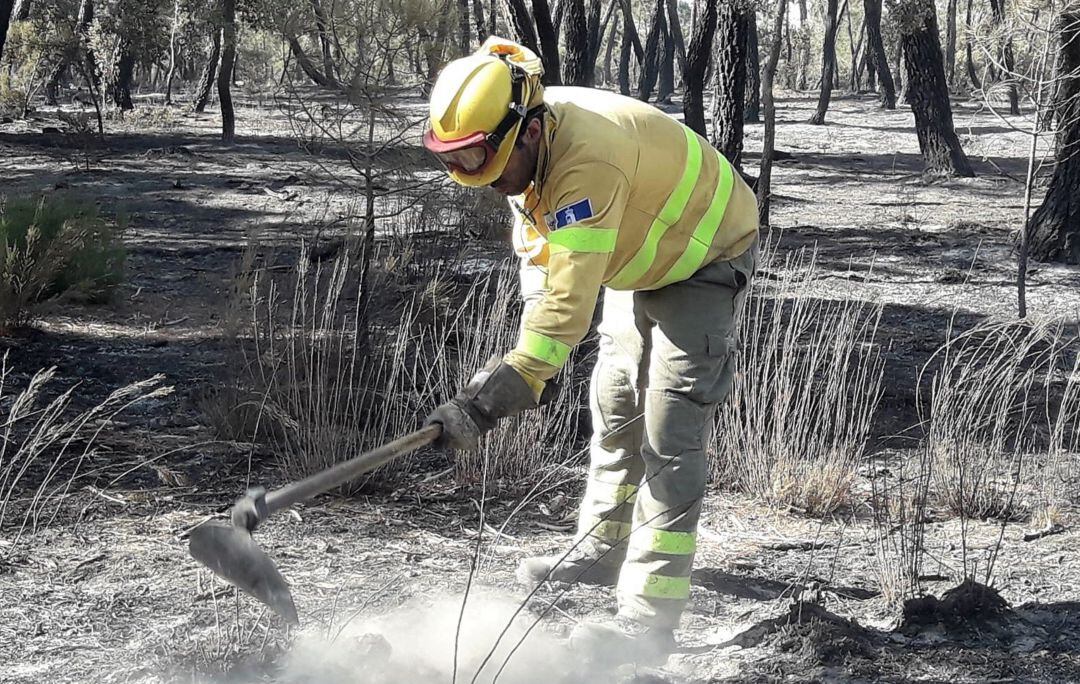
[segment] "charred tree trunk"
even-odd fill
[[[130,38],[122,35],[119,40],[107,83],[108,99],[111,104],[122,111],[130,110],[134,108],[131,96],[130,88],[135,66],[135,58]]]
[[[473,0],[472,10],[478,44],[482,44],[488,34],[488,28],[485,22],[484,15],[484,10],[482,0]]]
[[[958,0],[948,0],[947,11],[946,43],[945,52],[945,67],[948,85],[951,89],[955,84],[956,40],[957,42],[957,22]]]
[[[0,58],[2,58],[7,34],[14,8],[13,0],[0,0]]]
[[[169,53],[169,65],[166,78],[165,91],[165,104],[172,104],[172,88],[177,67],[177,48],[176,41],[180,18],[180,0],[174,0],[174,13],[170,32]]]
[[[602,77],[605,86],[611,85],[611,66],[613,58],[614,47],[616,43],[618,30],[618,22],[612,21],[609,29],[604,58],[603,62]]]
[[[812,60],[811,39],[811,33],[808,26],[809,14],[806,0],[799,0],[800,25],[799,32],[799,65],[796,83],[797,90],[806,90],[808,86],[808,78]]]
[[[659,72],[658,101],[669,105],[675,88],[675,75],[674,71],[675,59],[675,46],[671,31],[670,26],[665,20],[663,39],[663,52]]]
[[[665,0],[655,0],[655,9],[649,33],[646,40],[645,55],[641,68],[641,72],[639,80],[638,97],[643,101],[648,101],[657,82],[662,56],[662,40],[665,22]]]
[[[237,51],[236,46],[235,0],[222,0],[221,5],[222,14],[221,61],[217,82],[219,102],[222,120],[222,141],[227,144],[231,144],[235,138],[235,117],[231,94],[231,86]]]
[[[458,0],[458,51],[460,55],[464,55],[470,52],[471,40],[471,32],[469,10],[470,0]]]
[[[545,68],[544,82],[548,85],[558,85],[560,81],[560,62],[558,46],[558,35],[553,25],[547,0],[532,0],[532,4],[540,50],[536,53],[541,55]]]
[[[489,26],[488,24],[488,29],[484,34],[483,38],[481,38],[481,44],[488,35],[501,35],[498,26],[498,17],[499,13],[497,9],[500,0],[491,0],[490,9],[488,16]]]
[[[745,98],[746,72],[746,36],[748,20],[746,11],[730,2],[721,2],[717,9],[716,50],[714,66],[714,92],[713,125],[711,142],[736,168],[741,168],[741,157],[743,145],[743,113]]]
[[[538,43],[533,20],[524,0],[506,0],[510,22],[517,41],[544,59],[546,72],[550,73],[553,69],[546,61],[546,57],[540,49]]]
[[[694,27],[687,56],[687,67],[684,76],[684,94],[683,107],[685,124],[704,138],[707,134],[703,97],[705,81],[713,50],[713,38],[716,31],[717,17],[717,0],[704,0],[704,7]]]
[[[771,173],[775,145],[775,120],[774,81],[780,54],[781,43],[787,8],[787,0],[779,0],[768,57],[762,75],[762,95],[765,119],[762,154],[756,191],[759,216],[759,224],[770,225]]]
[[[585,13],[584,0],[566,0],[567,5],[565,18],[566,24],[566,57],[564,65],[563,82],[568,85],[579,86],[592,86],[592,69],[589,63],[589,54],[588,27]]]
[[[755,123],[760,122],[761,104],[761,90],[762,86],[760,70],[759,43],[756,10],[752,7],[747,10],[748,24],[746,54],[747,52],[746,79],[746,99],[744,109],[744,121]]]
[[[907,94],[915,117],[916,131],[928,174],[947,176],[974,176],[973,171],[956,135],[946,81],[933,0],[905,0],[902,6],[902,15],[899,19],[907,78]]]
[[[830,103],[836,68],[836,36],[838,28],[838,0],[826,0],[825,30],[824,35],[821,88],[816,111],[810,118],[808,123],[818,125],[824,124],[827,111]]]
[[[1055,100],[1059,125],[1057,133],[1056,166],[1042,204],[1033,214],[1028,226],[1028,231],[1031,256],[1041,261],[1062,261],[1080,265],[1080,10],[1074,5],[1071,9],[1063,12],[1059,20],[1061,50],[1058,60],[1058,90]]]
[[[679,17],[677,0],[666,0],[667,4],[667,19],[668,33],[671,40],[675,56],[678,61],[680,73],[684,75],[684,81],[687,63],[686,47]]]
[[[1000,34],[1000,43],[999,52],[1002,65],[1004,69],[1004,80],[1006,84],[1010,115],[1020,115],[1018,87],[1015,78],[1015,60],[1012,39],[1008,32],[1005,13],[1005,0],[990,0],[994,23]]]
[[[965,61],[966,73],[970,83],[975,90],[982,90],[982,85],[975,68],[971,38],[972,6],[974,0],[967,0],[965,24],[967,30],[965,32]]]
[[[335,65],[332,54],[329,33],[325,13],[319,0],[309,0],[315,20],[323,62],[323,74],[327,86],[338,87],[338,83],[335,74]]]
[[[631,95],[630,76],[630,65],[632,50],[632,42],[628,35],[630,28],[630,21],[626,18],[624,12],[624,19],[622,43],[620,51],[620,57],[618,67],[618,74],[619,90],[622,95],[627,96]]]
[[[215,29],[212,39],[211,51],[200,77],[199,84],[193,106],[193,111],[200,113],[204,111],[209,99],[218,69],[221,45],[220,30]]]
[[[640,66],[644,61],[644,50],[640,41],[638,32],[633,18],[631,0],[620,0],[621,8],[624,18],[624,40],[629,39],[637,61]]]
[[[896,88],[889,67],[881,29],[881,20],[882,0],[864,0],[865,21],[867,36],[867,55],[880,83],[882,105],[887,109],[896,109]]]
[[[318,69],[306,54],[296,35],[287,35],[286,39],[290,47],[292,53],[304,74],[314,83],[322,87],[328,88],[333,87],[333,83],[322,73]]]

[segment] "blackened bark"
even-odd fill
[[[130,87],[134,71],[135,58],[131,41],[129,37],[121,35],[115,52],[114,59],[107,82],[107,96],[112,105],[123,111],[130,110],[134,108],[131,96]]]
[[[748,25],[747,11],[730,2],[721,2],[717,8],[716,49],[714,64],[714,95],[712,143],[732,164],[741,169],[741,157],[743,146],[743,113],[745,98],[746,72],[746,33]]]
[[[684,74],[685,81],[686,63],[686,47],[678,13],[678,9],[677,0],[666,0],[667,4],[667,21],[668,31],[670,38],[673,42],[674,53],[679,63],[680,73]]]
[[[212,39],[211,51],[200,77],[199,84],[192,110],[200,113],[204,111],[209,99],[218,69],[221,45],[220,30],[215,28]]]
[[[234,66],[236,59],[236,41],[235,0],[221,0],[222,22],[222,37],[221,64],[218,75],[218,94],[222,120],[222,141],[227,144],[231,144],[235,138],[235,118],[231,94],[231,86]]]
[[[824,124],[833,89],[836,69],[836,36],[838,28],[838,0],[826,0],[825,26],[822,62],[822,73],[821,88],[816,110],[807,123],[818,125]]]
[[[631,94],[630,79],[630,64],[632,49],[632,42],[628,35],[630,28],[630,22],[627,18],[624,11],[623,33],[618,68],[618,74],[619,90],[622,95],[628,96]]]
[[[328,86],[339,87],[335,75],[335,65],[331,50],[331,43],[325,13],[319,0],[309,0],[315,20],[323,62],[323,74]],[[467,12],[466,14],[466,49],[467,47]]]
[[[675,45],[671,32],[670,25],[665,21],[663,40],[663,53],[659,72],[658,101],[669,105],[675,87],[675,76],[674,72],[675,58]]]
[[[458,51],[460,55],[465,55],[470,51],[471,41],[471,34],[469,10],[470,0],[458,0],[458,18],[459,22],[458,29]]]
[[[956,45],[957,35],[957,20],[958,0],[948,0],[947,11],[946,43],[945,50],[945,65],[947,81],[950,88],[954,87],[955,81]]]
[[[560,62],[558,46],[558,35],[554,28],[551,17],[550,9],[546,0],[532,0],[532,4],[540,50],[537,53],[541,55],[545,68],[544,83],[548,85],[558,85],[560,81]]]
[[[651,25],[646,41],[644,61],[641,66],[641,71],[639,80],[638,97],[643,101],[648,101],[657,82],[662,56],[662,40],[665,22],[665,0],[655,0],[655,8]]]
[[[990,0],[994,23],[1000,34],[1000,44],[999,49],[1001,62],[1004,68],[1004,78],[1009,102],[1010,114],[1015,115],[1020,115],[1018,87],[1015,78],[1015,60],[1012,40],[1006,25],[1005,9],[1005,0]]]
[[[603,63],[602,74],[603,84],[607,87],[611,82],[611,66],[613,57],[614,47],[616,43],[618,30],[618,22],[612,22],[608,31],[608,36]]]
[[[1055,100],[1059,125],[1057,135],[1056,166],[1042,204],[1033,214],[1028,226],[1031,256],[1041,261],[1062,261],[1080,265],[1080,11],[1074,5],[1071,10],[1063,12],[1059,20],[1061,49],[1058,61],[1058,90]]]
[[[806,90],[808,86],[808,77],[812,60],[811,33],[808,23],[809,15],[807,0],[799,0],[800,25],[799,32],[799,65],[796,86],[798,90]]]
[[[881,30],[881,20],[882,0],[864,0],[865,21],[867,36],[867,53],[873,70],[876,74],[881,86],[881,97],[882,105],[887,109],[896,109],[896,89],[889,66]]]
[[[933,0],[904,0],[898,22],[901,27],[901,39],[907,76],[907,94],[915,117],[916,131],[928,174],[946,176],[974,176],[973,172],[955,132],[945,75],[935,10]]]
[[[564,64],[563,81],[566,85],[581,86],[592,86],[592,70],[589,60],[588,27],[585,13],[584,0],[565,0],[566,10],[564,21],[566,22],[566,56]]]
[[[684,74],[684,93],[683,108],[685,124],[700,135],[707,136],[703,96],[705,81],[713,50],[713,38],[716,30],[717,16],[717,0],[704,0],[704,7],[694,27],[688,51],[686,72]]]
[[[506,0],[506,4],[509,14],[509,19],[517,41],[537,54],[545,57],[539,47],[533,21],[528,8],[523,0]],[[545,60],[545,71],[551,71]]]
[[[601,0],[589,0],[586,18],[587,32],[588,55],[587,55],[590,73],[589,81],[590,85],[595,81],[595,66],[598,55],[599,55],[602,5]]]
[[[756,191],[760,225],[770,225],[771,173],[775,144],[775,120],[774,81],[780,54],[781,41],[787,10],[787,0],[779,0],[768,57],[762,75],[762,95],[765,121],[763,140],[763,148]]]
[[[291,51],[301,69],[310,80],[317,85],[328,88],[333,86],[330,80],[323,74],[318,69],[305,52],[296,35],[286,35],[286,40],[288,43]]]
[[[639,37],[633,17],[632,11],[631,0],[620,0],[625,23],[624,28],[624,40],[628,36],[636,58],[639,65],[643,64],[644,58],[644,50],[640,41]]]
[[[744,109],[744,121],[755,123],[760,122],[761,102],[761,90],[762,86],[760,70],[759,51],[759,42],[756,10],[752,7],[747,10],[748,20],[747,43],[747,66],[746,99]]]
[[[484,10],[482,0],[473,0],[472,10],[474,23],[476,28],[476,36],[478,44],[482,44],[488,35],[487,28],[484,17]],[[390,60],[391,65],[393,60]]]
[[[974,89],[978,90],[982,89],[981,81],[978,76],[974,64],[972,43],[971,39],[972,19],[972,8],[973,0],[967,0],[965,24],[966,28],[965,35],[966,71],[969,81]]]
[[[2,58],[4,46],[6,42],[6,37],[14,8],[13,0],[0,0],[0,58]]]

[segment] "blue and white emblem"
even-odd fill
[[[555,211],[555,229],[562,228],[585,220],[593,216],[593,213],[590,200],[586,198],[572,204],[561,207]]]

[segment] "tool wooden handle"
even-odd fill
[[[282,487],[267,494],[265,499],[268,515],[299,502],[304,501],[365,474],[394,459],[434,442],[442,434],[442,425],[433,424],[299,481]]]

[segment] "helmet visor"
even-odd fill
[[[424,146],[449,169],[468,175],[479,173],[495,155],[496,151],[488,141],[485,133],[479,132],[460,139],[449,141],[442,141],[435,136],[433,131],[429,129],[424,136]]]

